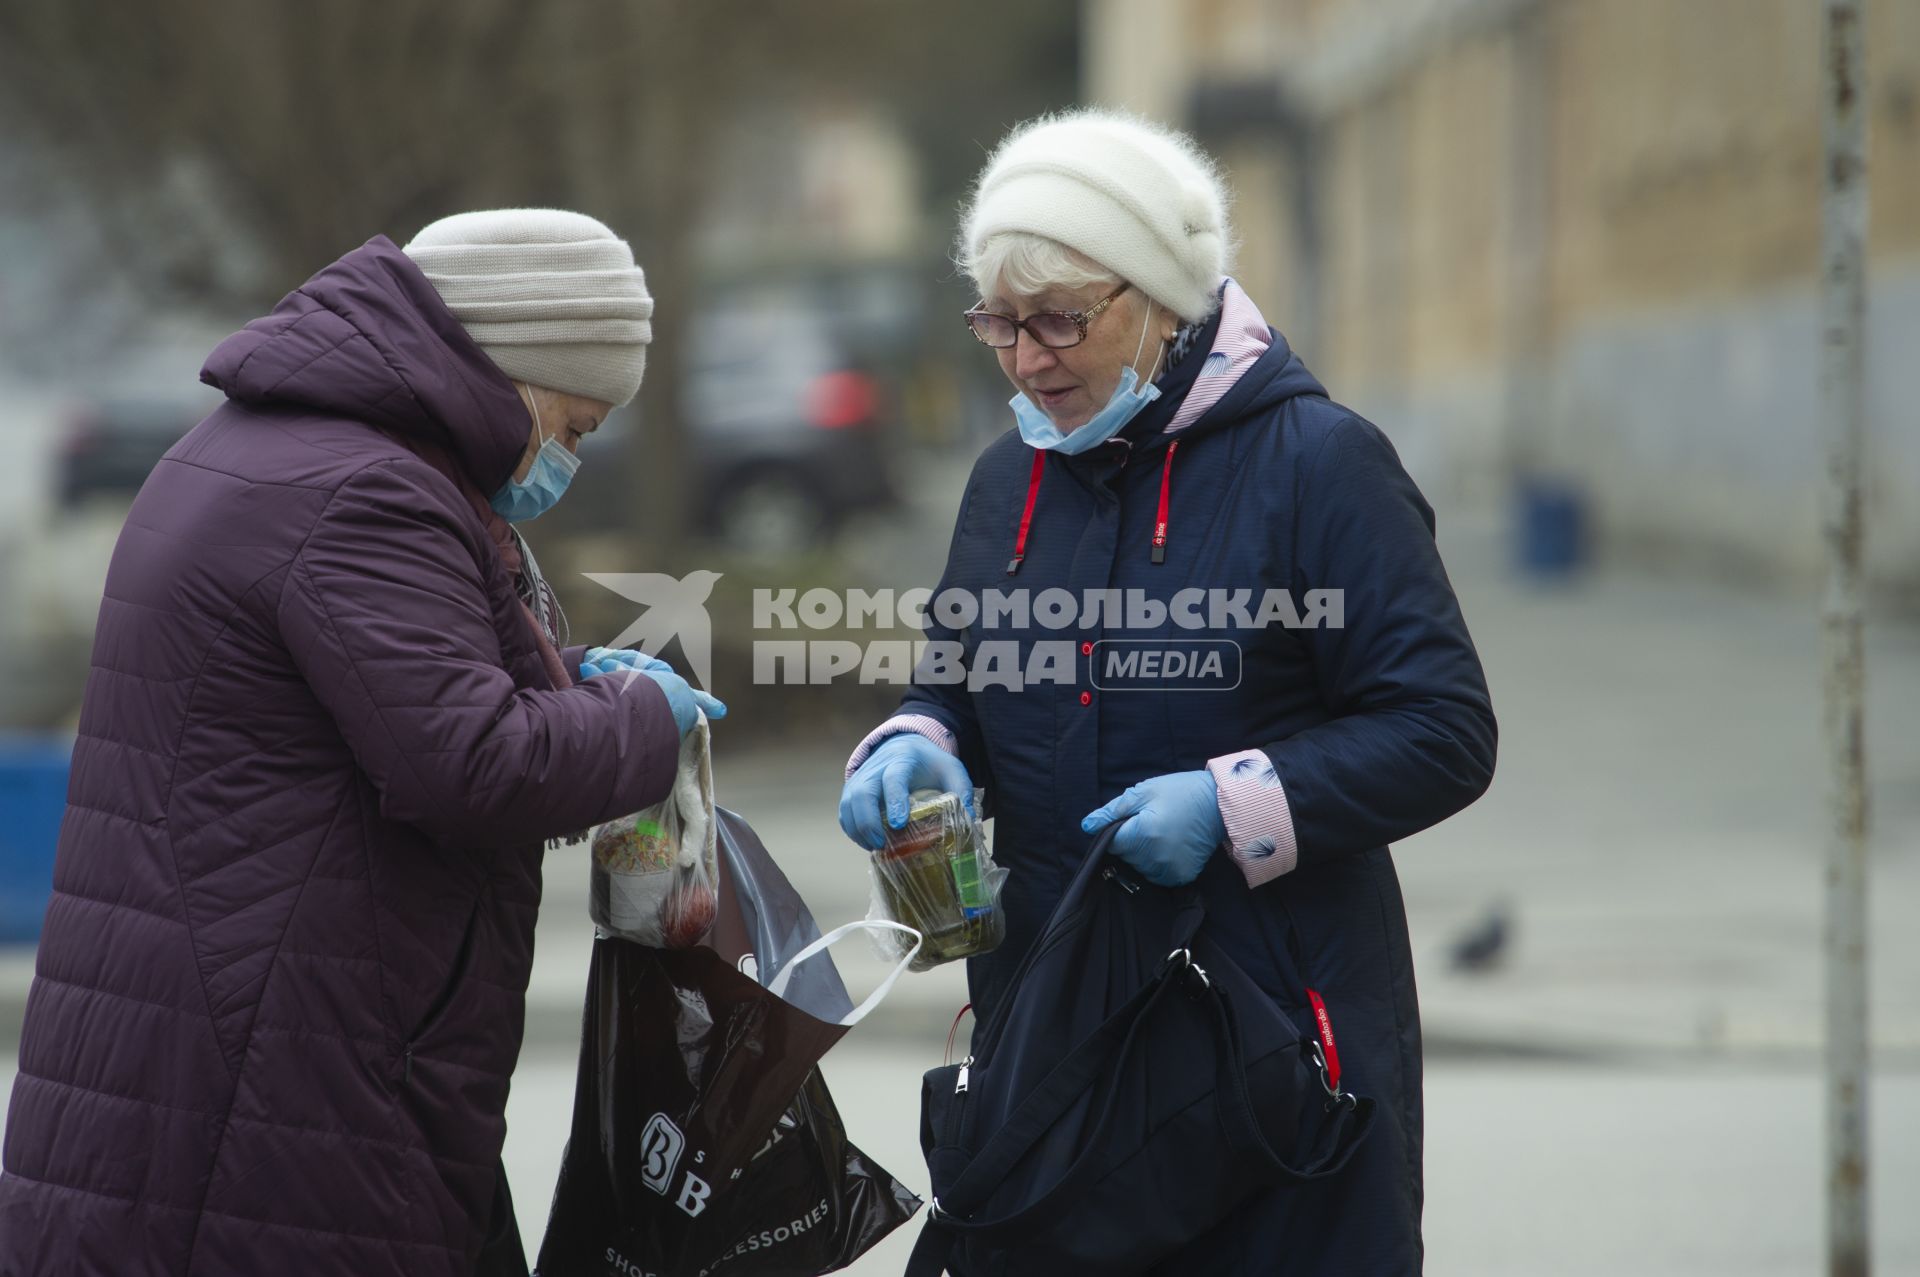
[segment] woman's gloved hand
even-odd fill
[[[632,649],[612,649],[601,647],[587,648],[579,672],[583,679],[605,674],[619,673],[630,669],[635,670],[659,669],[671,672],[671,667],[667,662]]]
[[[1195,880],[1226,837],[1215,781],[1205,769],[1154,777],[1137,784],[1084,818],[1081,829],[1091,835],[1116,822],[1122,822],[1109,848],[1128,863],[1150,882],[1167,887],[1182,886]]]
[[[684,737],[693,727],[702,711],[710,721],[724,717],[727,711],[724,703],[707,693],[693,688],[664,661],[629,649],[589,648],[579,670],[583,679],[614,674],[637,673],[654,681],[666,695],[680,735]]]
[[[845,783],[839,807],[840,826],[850,839],[871,851],[884,847],[887,826],[897,830],[906,824],[910,793],[920,788],[960,793],[969,816],[973,814],[973,784],[963,763],[926,738],[914,732],[902,732],[881,742]]]

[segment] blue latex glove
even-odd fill
[[[669,668],[645,668],[639,671],[641,675],[654,681],[666,695],[679,733],[683,737],[695,726],[699,714],[703,711],[709,720],[716,720],[725,716],[727,707],[716,698],[693,687]]]
[[[659,669],[671,672],[671,666],[666,662],[633,649],[608,649],[601,646],[586,649],[579,673],[583,679],[606,674],[620,673],[630,669],[636,670]]]
[[[727,711],[724,703],[707,693],[693,688],[664,661],[627,649],[592,648],[587,651],[581,667],[581,677],[588,679],[605,675],[636,673],[654,681],[666,695],[679,733],[683,737],[694,727],[698,713],[703,712],[710,721],[724,717]]]
[[[886,826],[897,830],[906,824],[910,793],[921,788],[960,793],[969,816],[973,814],[973,784],[963,763],[925,737],[913,732],[902,732],[883,740],[845,783],[839,807],[839,821],[844,832],[856,843],[871,851],[884,847]]]
[[[1219,808],[1216,784],[1209,770],[1201,770],[1156,776],[1133,786],[1111,802],[1089,814],[1082,822],[1083,831],[1093,835],[1110,824],[1122,822],[1110,845],[1111,852],[1128,862],[1148,881],[1169,888],[1194,882],[1227,835]]]

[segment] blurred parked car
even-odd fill
[[[896,504],[889,457],[897,408],[888,382],[797,290],[724,303],[688,320],[680,399],[689,496],[686,505],[698,531],[749,557],[773,558],[818,545],[855,513]],[[626,499],[624,484],[606,484],[595,462],[582,477],[591,488],[562,506],[555,518],[583,520],[581,526],[607,525],[623,517],[612,503]],[[636,404],[617,410],[581,447],[607,457],[627,448],[647,449],[648,431]]]
[[[85,407],[74,416],[63,439],[57,465],[56,489],[58,506],[69,510],[102,497],[123,504],[130,502],[163,454],[204,416],[208,405],[201,401],[155,400],[108,400]]]
[[[733,548],[748,552],[774,553],[816,543],[854,512],[889,505],[895,499],[887,462],[888,395],[817,312],[797,304],[761,305],[708,312],[693,322],[682,399],[689,457],[696,471],[706,531]]]

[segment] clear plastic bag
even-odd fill
[[[922,972],[944,963],[993,951],[1005,939],[1006,923],[1001,907],[1001,893],[1008,871],[994,864],[980,822],[969,815],[958,793],[923,790],[911,794],[907,823],[899,830],[888,829],[886,846],[869,857],[872,892],[869,919],[898,922],[922,934],[923,942],[909,969]],[[885,956],[896,959],[905,954],[907,941],[900,933],[887,933],[876,939]]]
[[[592,867],[589,912],[600,932],[657,948],[682,949],[701,943],[712,927],[717,911],[716,827],[708,726],[703,715],[681,741],[678,770],[670,797],[653,807],[597,826],[591,836]]]

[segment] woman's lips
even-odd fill
[[[1039,405],[1044,409],[1053,409],[1062,406],[1072,394],[1072,387],[1056,390],[1045,390],[1036,388],[1035,393],[1039,400]]]

